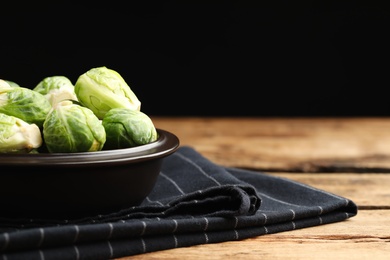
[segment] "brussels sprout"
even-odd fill
[[[15,82],[8,80],[3,80],[5,81],[12,87],[20,87],[20,85]]]
[[[41,94],[37,92],[27,88],[21,87],[12,87],[8,84],[0,84],[0,112],[9,115],[17,117],[31,124],[32,123],[36,124],[41,129],[47,114],[52,107],[49,101]]]
[[[105,114],[102,123],[106,131],[106,142],[103,149],[110,149],[127,148],[146,144],[157,140],[158,134],[156,129],[150,117],[141,111],[124,108],[113,108]]]
[[[63,76],[51,76],[45,78],[37,84],[33,90],[43,95],[48,99],[52,106],[63,100],[73,100],[78,101],[77,97],[74,91],[74,86],[71,81],[67,77]]]
[[[19,118],[1,113],[0,114],[0,153],[26,153],[30,152],[34,149],[39,148],[42,144],[42,139],[41,132],[39,128],[36,124],[30,124],[26,122]]]
[[[49,112],[43,125],[43,136],[47,150],[51,153],[80,152],[91,152],[101,150],[106,140],[106,133],[101,120],[89,109],[74,103],[71,101],[65,100],[60,102]]]
[[[12,87],[9,81],[0,79],[0,89],[12,88],[10,87]]]
[[[135,110],[140,110],[141,104],[137,97],[119,73],[111,69],[104,67],[98,67],[91,69],[85,73],[79,76],[75,84],[75,91],[79,101],[82,105],[89,108],[97,115],[99,119],[102,119],[109,110],[113,108],[127,108]]]

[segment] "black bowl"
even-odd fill
[[[110,213],[126,208],[139,205],[153,189],[160,171],[164,157],[174,153],[179,146],[179,139],[174,134],[161,129],[157,129],[159,136],[158,140],[152,143],[131,148],[92,152],[74,153],[5,154],[0,154],[0,217],[25,218],[52,218],[69,219]]]

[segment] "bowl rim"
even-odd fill
[[[127,164],[165,157],[171,154],[177,150],[180,144],[178,137],[174,134],[166,130],[156,128],[158,134],[158,138],[156,141],[146,144],[134,147],[119,149],[105,150],[90,152],[62,153],[36,153],[20,154],[6,153],[0,154],[0,166],[20,166],[24,167],[35,166],[89,166],[107,165]]]

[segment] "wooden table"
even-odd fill
[[[357,216],[342,222],[261,236],[244,240],[202,245],[154,252],[121,259],[287,259],[390,259],[390,118],[224,118],[198,118],[152,117],[155,126],[173,132],[179,137],[181,145],[190,145],[216,164],[258,170],[271,175],[286,177],[351,199],[357,204],[359,210]]]

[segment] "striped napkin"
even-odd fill
[[[259,172],[221,166],[214,164],[191,147],[182,146],[174,153],[165,158],[159,177],[152,192],[141,205],[110,214],[88,217],[81,219],[53,220],[33,219],[5,219],[0,217],[0,256],[6,260],[20,259],[63,260],[84,259],[109,259],[174,248],[203,244],[246,239],[251,237],[337,222],[345,220],[357,214],[357,206],[353,201],[291,180],[272,176]]]

